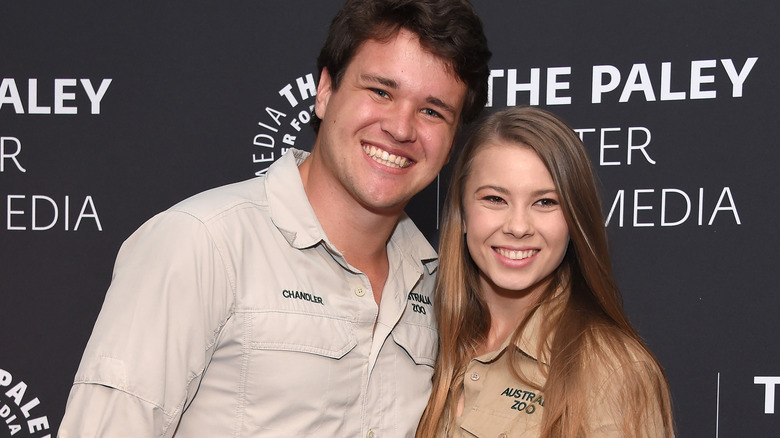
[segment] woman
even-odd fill
[[[668,382],[660,365],[627,320],[610,264],[602,212],[593,171],[582,143],[570,127],[551,113],[532,107],[516,107],[493,114],[474,130],[455,167],[445,209],[441,239],[435,310],[440,332],[440,349],[435,369],[433,391],[417,432],[417,437],[640,437],[674,437]]]

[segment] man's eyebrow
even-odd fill
[[[427,98],[427,102],[439,108],[439,109],[454,115],[456,114],[456,109],[452,106],[438,98],[431,96]]]
[[[398,83],[392,79],[374,75],[362,74],[361,79],[367,82],[372,82],[381,85],[390,89],[398,89]],[[453,106],[434,96],[429,96],[426,100],[428,103],[449,114],[455,115],[457,111]]]
[[[386,87],[397,90],[398,86],[397,82],[391,79],[373,75],[363,74],[360,78],[366,81],[377,83]]]

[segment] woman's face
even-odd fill
[[[497,293],[504,295],[518,291],[526,293],[539,293],[546,284],[551,274],[560,264],[565,254],[569,238],[568,229],[559,202],[559,196],[550,174],[541,160],[533,150],[520,144],[496,140],[484,145],[474,158],[470,174],[467,178],[463,194],[464,222],[468,250],[480,271],[482,294]]]

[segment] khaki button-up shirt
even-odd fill
[[[526,352],[536,351],[534,335],[539,323],[534,316],[526,327],[526,335],[521,339],[525,349],[509,344],[509,339],[497,350],[472,359],[467,368],[464,378],[464,409],[462,414],[456,421],[455,437],[461,438],[472,437],[484,438],[531,437],[539,437],[544,405],[544,397],[540,391],[521,383],[511,374],[508,361],[509,349],[520,349],[523,353],[519,358],[521,368],[532,381],[540,386],[544,381],[535,357]]]
[[[530,319],[517,345],[510,345],[509,340],[499,349],[471,360],[464,375],[464,408],[460,417],[455,420],[453,438],[535,438],[540,436],[542,419],[546,400],[543,392],[517,380],[510,371],[508,360],[509,352],[513,350],[519,353],[518,364],[524,375],[539,388],[547,381],[544,372],[549,365],[548,357],[537,357],[541,340],[539,334],[541,323],[549,314],[551,306],[542,306]],[[590,376],[593,383],[590,387],[588,396],[589,404],[587,418],[590,436],[594,438],[620,438],[625,437],[619,429],[620,420],[624,406],[620,406],[620,394],[627,375],[632,377],[641,376],[650,381],[649,368],[644,360],[638,359],[627,365],[633,372],[625,373],[625,369],[600,370],[598,374]],[[648,412],[648,419],[641,438],[660,438],[664,436],[663,420],[659,411]],[[645,357],[641,352],[636,352],[638,357]],[[653,385],[647,382],[646,386],[649,390]]]
[[[437,341],[430,297],[436,263],[435,251],[407,217],[402,217],[387,246],[390,271],[379,308],[375,302],[368,277],[350,265],[326,237],[307,199],[296,166],[306,157],[304,152],[291,150],[268,170],[267,176],[202,193],[151,219],[127,240],[118,254],[112,283],[77,373],[59,433],[60,437],[295,437],[412,437],[429,395]]]

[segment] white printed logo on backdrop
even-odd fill
[[[7,435],[0,432],[0,436],[21,437],[51,438],[48,416],[42,414],[39,398],[34,395],[33,388],[29,388],[26,383],[10,372],[0,368],[0,424],[4,424]]]
[[[311,150],[315,137],[313,129],[308,125],[311,120],[316,93],[316,82],[313,74],[309,73],[292,80],[278,89],[278,99],[267,104],[258,118],[255,134],[252,141],[252,152],[251,157],[255,174],[259,176],[265,173],[271,164],[293,147],[306,150]]]
[[[487,106],[513,106],[521,104],[556,106],[586,103],[594,105],[609,104],[621,104],[631,101],[657,102],[722,98],[727,99],[742,98],[746,84],[758,61],[758,57],[748,57],[743,60],[730,58],[693,60],[683,65],[663,62],[659,65],[651,63],[635,63],[627,73],[612,65],[594,65],[590,70],[589,79],[584,82],[591,88],[585,92],[573,88],[575,76],[588,76],[587,71],[577,71],[571,66],[537,68],[519,72],[516,68],[492,69],[488,85],[489,95]],[[682,225],[707,226],[727,223],[742,224],[737,207],[739,198],[728,184],[703,187],[641,187],[620,188],[606,199],[608,210],[605,226],[630,227],[674,227]],[[586,147],[598,149],[598,159],[594,164],[600,167],[619,166],[648,166],[659,168],[665,165],[654,160],[654,152],[665,144],[655,141],[652,127],[641,125],[583,127],[575,129]],[[688,89],[672,89],[672,77],[683,76],[690,85]],[[729,93],[718,94],[715,84],[728,84]]]
[[[28,79],[3,78],[0,82],[0,116],[13,114],[25,117],[74,117],[80,114],[100,115],[102,102],[113,80],[109,78],[101,79],[99,83],[90,79],[56,78],[49,84],[32,77]],[[0,190],[0,197],[5,198],[2,230],[11,231],[45,231],[50,230],[77,231],[84,229],[103,231],[102,225],[92,195],[76,194],[60,196],[39,192],[21,192],[7,193]],[[37,164],[28,159],[27,150],[39,151],[48,145],[37,144],[18,134],[6,125],[0,131],[0,175],[24,175]],[[43,94],[51,97],[44,99]]]

